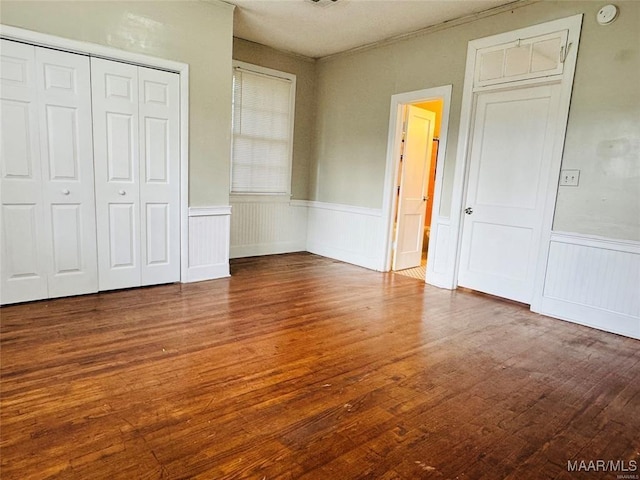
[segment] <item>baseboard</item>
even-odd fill
[[[622,314],[618,312],[609,311],[587,305],[575,303],[560,299],[550,298],[544,297],[537,313],[566,321],[633,338],[640,339],[640,320],[636,317]]]
[[[229,262],[214,265],[196,266],[189,267],[188,274],[187,283],[203,281],[229,277],[230,275],[230,271]]]
[[[240,258],[267,255],[272,255],[305,251],[307,246],[304,242],[296,241],[292,241],[290,242],[281,242],[261,244],[232,246],[230,248],[230,258]]]

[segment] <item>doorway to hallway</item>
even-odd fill
[[[424,281],[426,276],[431,226],[434,211],[438,212],[446,142],[451,86],[445,86],[392,96],[387,165],[387,176],[385,196],[385,206],[388,211],[388,224],[386,268]]]

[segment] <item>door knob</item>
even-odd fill
[[[70,190],[66,189],[64,189],[60,192],[64,195],[68,195],[70,194]]]
[[[426,202],[428,199],[428,197],[424,196],[421,198],[423,199],[421,200]]]
[[[126,195],[126,191],[124,190],[120,190],[119,189],[118,194],[124,196],[122,195]]]
[[[470,207],[466,207],[468,208],[465,208],[464,212],[469,215],[471,215],[473,213],[473,209]]]

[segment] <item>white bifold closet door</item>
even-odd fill
[[[179,85],[178,75],[153,69],[91,58],[94,144],[95,142],[95,176],[100,290],[106,290],[179,281],[180,276]]]
[[[97,277],[96,235],[93,181],[93,156],[91,122],[90,66],[89,57],[2,40],[0,53],[1,109],[1,219],[1,303],[8,303],[94,292],[98,290]]]

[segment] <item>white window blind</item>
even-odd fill
[[[236,67],[233,76],[233,135],[232,156],[231,193],[289,194],[292,150],[293,96],[294,80],[273,76]]]

